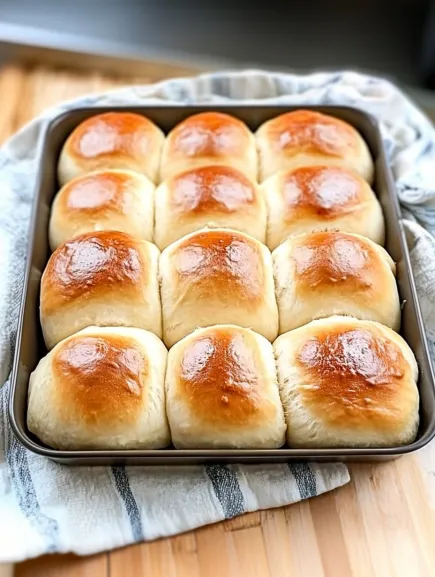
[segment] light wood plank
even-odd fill
[[[318,542],[316,534],[314,521],[311,514],[309,501],[303,501],[284,509],[287,526],[286,534],[281,534],[280,540],[283,545],[291,548],[292,566],[289,575],[294,576],[303,576],[330,577],[325,574]]]
[[[274,577],[291,577],[297,574],[293,570],[296,552],[293,544],[289,542],[289,534],[285,511],[284,507],[261,512],[262,524],[261,523],[268,562],[269,572]]]
[[[343,531],[335,500],[329,494],[325,494],[317,498],[310,500],[309,505],[315,531],[320,554],[322,566],[326,577],[347,577],[352,574],[351,564]],[[369,573],[364,573],[366,577],[369,577]]]
[[[198,560],[201,577],[205,576],[210,577],[226,577],[231,575],[231,564],[232,560],[231,553],[231,544],[228,540],[223,523],[218,524],[201,528],[195,531],[198,550]]]
[[[226,539],[230,570],[227,577],[239,577],[243,575],[255,577],[272,577],[273,573],[269,572],[268,562],[265,544],[261,527],[257,526],[227,532]]]
[[[370,555],[364,526],[360,510],[361,504],[359,500],[353,479],[352,482],[334,492],[333,499],[340,522],[341,526],[341,533],[344,538],[351,567],[351,575],[354,577],[375,577],[376,574],[373,565],[373,559]],[[315,504],[310,505],[311,510],[315,512]],[[329,499],[329,494],[322,498]]]
[[[200,577],[200,571],[198,555],[198,550],[195,532],[191,532],[186,534],[174,537],[170,540],[175,564],[177,571],[177,576],[181,577],[185,575],[189,577]]]
[[[108,554],[102,554],[86,557],[79,557],[72,555],[59,555],[45,556],[32,560],[17,564],[15,568],[14,577],[109,577],[109,571]],[[135,575],[133,573],[128,575]]]
[[[11,564],[0,564],[0,577],[13,577],[14,569],[13,565]]]
[[[16,117],[20,108],[20,104],[26,105],[22,100],[22,89],[27,75],[23,69],[13,65],[6,65],[0,69],[0,83],[1,105],[2,108],[0,116],[0,143],[4,142],[9,136],[15,132],[17,126]]]
[[[115,551],[110,554],[110,577],[127,575],[130,576],[152,576],[177,576],[177,567],[175,557],[173,553],[170,539],[156,541],[142,545],[136,545]],[[184,573],[179,574],[184,576]]]

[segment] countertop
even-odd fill
[[[308,501],[282,508],[254,513],[196,530],[180,536],[133,546],[85,558],[68,555],[47,556],[15,565],[14,577],[116,577],[148,575],[154,577],[221,577],[225,576],[244,577],[433,577],[435,573],[435,444],[417,454],[381,464],[354,464],[350,466],[352,480],[347,486]],[[3,111],[0,117],[0,142],[4,140],[26,122],[46,108],[62,100],[127,84],[155,82],[164,76],[154,66],[147,77],[125,80],[118,78],[38,67],[33,68],[5,65],[0,68],[0,91]],[[181,75],[191,74],[193,69],[181,68],[175,73]],[[7,571],[7,567],[0,567],[0,577]]]

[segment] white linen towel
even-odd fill
[[[29,214],[34,188],[37,141],[44,121],[63,111],[77,106],[136,105],[237,101],[249,104],[340,104],[358,107],[370,112],[380,120],[387,151],[408,228],[412,235],[411,257],[429,339],[433,349],[435,340],[435,243],[429,232],[435,232],[435,133],[429,121],[397,88],[385,80],[349,72],[315,74],[306,76],[249,71],[203,75],[193,79],[176,79],[149,86],[128,88],[72,101],[51,110],[25,127],[0,150],[0,367],[0,561],[16,561],[50,552],[69,552],[88,554],[136,542],[174,534],[250,511],[280,506],[317,495],[345,484],[350,478],[343,464],[299,464],[168,467],[121,467],[75,468],[59,465],[26,451],[12,435],[7,416],[10,372],[22,286]]]

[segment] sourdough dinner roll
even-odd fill
[[[313,165],[328,165],[348,167],[358,173],[368,182],[372,182],[374,169],[372,159],[367,145],[359,133],[350,124],[331,116],[308,110],[297,110],[292,112],[284,113],[262,124],[256,133],[257,145],[259,153],[260,175],[261,181],[281,170]]]
[[[411,443],[416,437],[419,420],[419,396],[417,388],[418,370],[414,355],[403,338],[390,329],[376,322],[363,321],[347,317],[335,316],[315,321],[281,336],[274,342],[281,396],[287,421],[287,439],[289,446],[302,448],[343,447],[391,447]]]
[[[46,345],[50,349],[61,340],[87,326],[131,326],[149,330],[161,338],[161,309],[158,282],[158,267],[159,251],[155,245],[120,232],[107,231],[84,234],[62,245],[51,256],[41,279],[40,311],[41,323]]]
[[[189,117],[182,121],[168,134],[163,148],[160,172],[160,180],[163,181],[172,176],[191,168],[213,164],[219,164],[233,167],[240,170],[253,181],[257,180],[257,155],[255,139],[254,135],[242,121],[225,113],[213,112],[203,112]]]
[[[197,327],[229,323],[251,328],[272,341],[278,335],[278,312],[275,298],[271,254],[263,244],[248,235],[229,229],[214,229],[200,231],[189,235],[172,244],[162,252],[160,263],[161,292],[163,319],[163,338],[168,348]]]
[[[138,173],[126,170],[103,169],[76,178],[65,184],[57,194],[52,205],[49,231],[50,249],[54,250],[63,243],[83,233],[102,230],[114,230],[124,232],[145,240],[152,241],[153,237],[154,213],[153,201],[154,186],[148,178]]]
[[[301,233],[324,230],[337,230],[359,234],[369,238],[380,245],[384,243],[385,227],[382,209],[373,191],[363,178],[346,168],[330,166],[311,166],[281,171],[270,177],[260,187],[266,199],[268,208],[267,245],[272,250],[290,236]]]
[[[164,383],[167,355],[166,348],[154,334],[140,329],[119,327],[89,327],[56,344],[55,348],[42,359],[30,377],[27,419],[28,427],[42,442],[54,448],[64,450],[103,449],[159,449],[171,443],[165,410]]]
[[[167,411],[174,447],[187,449],[222,448],[278,448],[283,445],[286,428],[278,388],[272,344],[262,336],[247,329],[232,325],[220,325],[198,330],[178,342],[169,352],[165,386]]]
[[[109,112],[90,117],[77,126],[67,139],[61,151],[58,168],[58,178],[61,185],[76,177],[98,169],[107,168],[129,169],[143,174],[155,182],[157,181],[161,152],[164,140],[164,134],[155,124],[145,117],[139,114],[124,112]]]
[[[265,243],[267,217],[265,200],[256,183],[250,180],[241,172],[233,168],[221,165],[213,165],[205,167],[194,168],[171,177],[157,188],[155,197],[156,209],[155,243],[162,250],[179,238],[204,227],[214,227],[225,226],[247,233]]]
[[[395,265],[391,258],[383,248],[362,236],[339,232],[317,232],[292,237],[273,251],[273,263],[280,323],[279,332],[281,334],[305,324],[314,319],[339,314],[350,315],[361,319],[377,321],[399,331],[401,311],[395,276]]]

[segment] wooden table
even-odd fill
[[[249,514],[175,537],[84,558],[67,555],[48,556],[18,564],[15,568],[15,577],[125,577],[146,575],[152,577],[255,577],[433,577],[435,573],[435,445],[420,454],[377,465],[351,465],[352,482],[345,487],[311,500],[287,507]],[[123,79],[39,68],[28,69],[5,65],[0,71],[1,114],[0,119],[0,141],[4,139],[41,111],[61,100],[126,84],[152,82],[162,79],[154,66],[148,78]],[[171,72],[179,75],[190,74],[191,70],[178,69]]]

